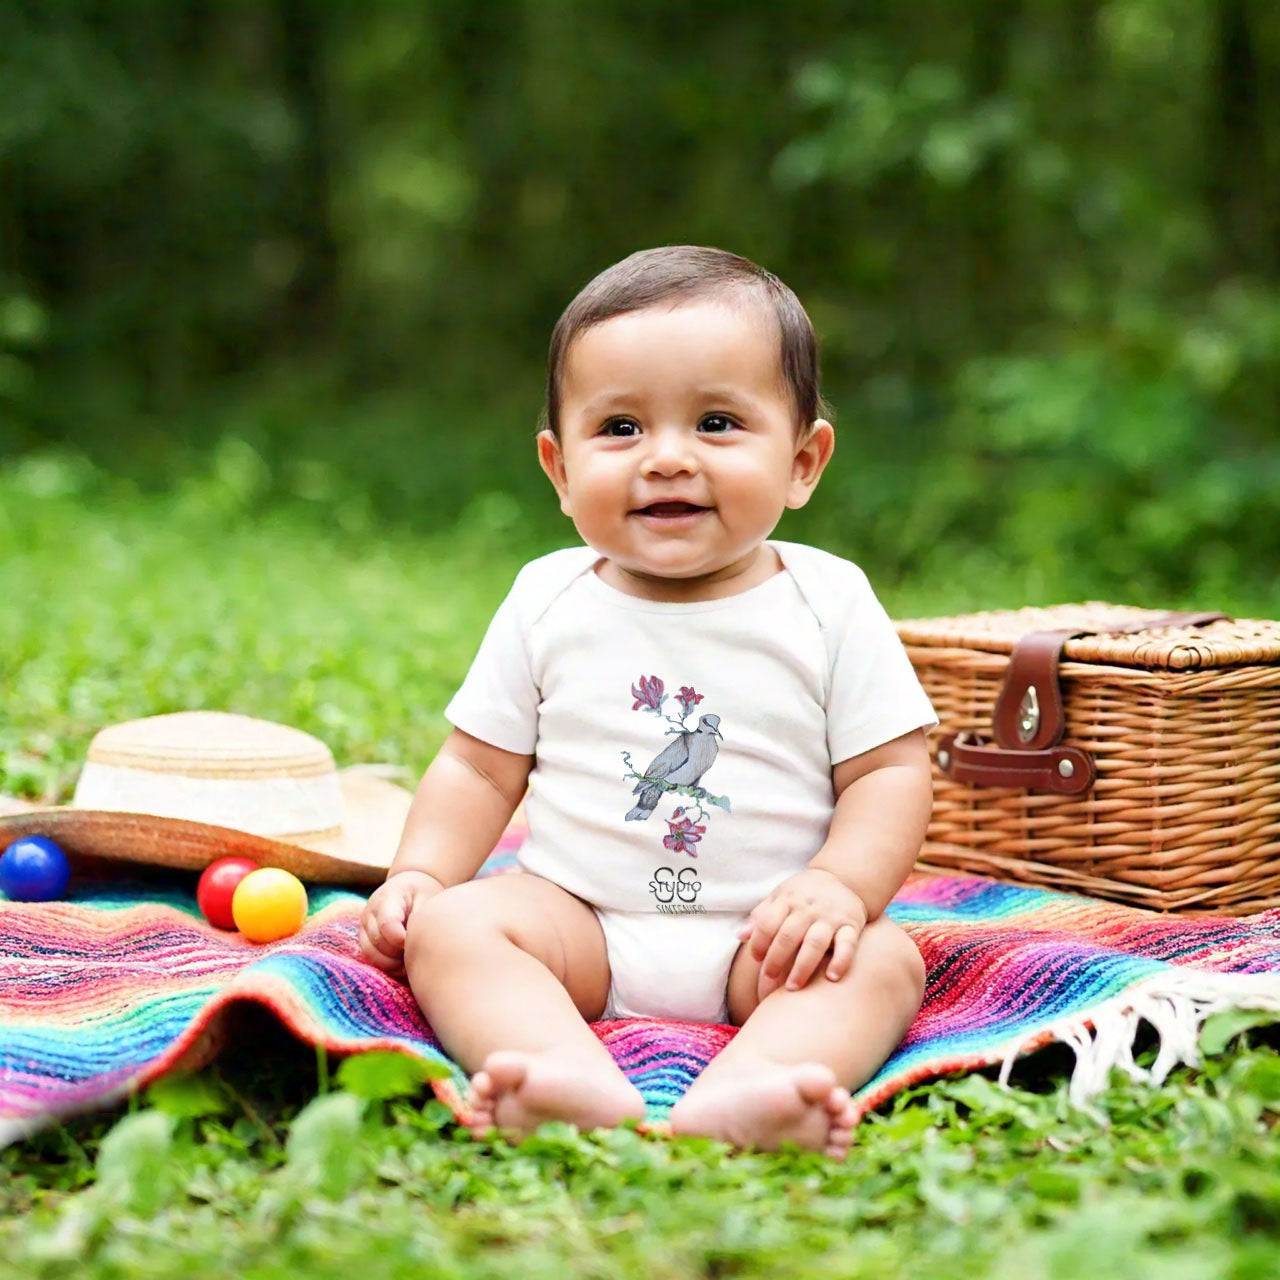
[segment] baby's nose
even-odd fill
[[[689,434],[679,429],[659,429],[650,434],[646,461],[646,470],[654,474],[669,475],[696,471],[696,459]]]

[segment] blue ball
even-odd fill
[[[21,837],[0,854],[0,890],[11,901],[33,902],[59,899],[65,894],[71,874],[69,862],[63,850],[51,839],[41,836]]]

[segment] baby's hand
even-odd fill
[[[752,955],[761,963],[757,992],[760,1001],[785,983],[789,990],[804,987],[829,951],[832,956],[825,972],[828,979],[838,982],[849,970],[859,935],[867,922],[867,909],[859,897],[831,872],[811,867],[784,881],[752,911],[738,936],[747,941]]]
[[[442,891],[442,886],[433,876],[421,871],[405,870],[393,875],[373,892],[363,910],[360,922],[359,945],[366,960],[379,969],[394,975],[403,974],[403,956],[407,931],[407,922],[414,903],[419,897],[428,898]]]

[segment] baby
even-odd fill
[[[522,1135],[553,1118],[592,1128],[643,1116],[644,1102],[587,1024],[597,1019],[642,1016],[733,1023],[742,1028],[670,1111],[671,1130],[768,1150],[787,1142],[844,1158],[854,1125],[849,1089],[869,1079],[902,1039],[922,1000],[924,965],[911,939],[883,913],[921,848],[932,797],[925,734],[937,721],[886,615],[857,566],[811,547],[768,540],[784,510],[807,503],[833,451],[834,429],[821,415],[816,338],[799,300],[777,278],[737,255],[708,248],[670,247],[636,253],[594,278],[563,313],[552,335],[539,460],[585,544],[528,563],[493,619],[466,680],[445,711],[454,729],[420,782],[391,871],[362,913],[360,943],[367,960],[390,973],[402,971],[443,1046],[472,1074],[472,1128]],[[525,795],[529,835],[518,856],[524,873],[471,880]]]

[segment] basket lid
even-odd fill
[[[1098,633],[1067,641],[1063,651],[1064,660],[1172,670],[1189,670],[1245,665],[1280,665],[1280,622],[1248,619],[1223,620],[1198,626],[1154,626],[1143,631],[1117,634],[1114,629],[1167,616],[1167,611],[1095,602],[983,612],[949,617],[903,620],[895,623],[900,638],[908,645],[944,648],[961,648],[1009,654],[1018,640],[1031,632],[1076,629]]]

